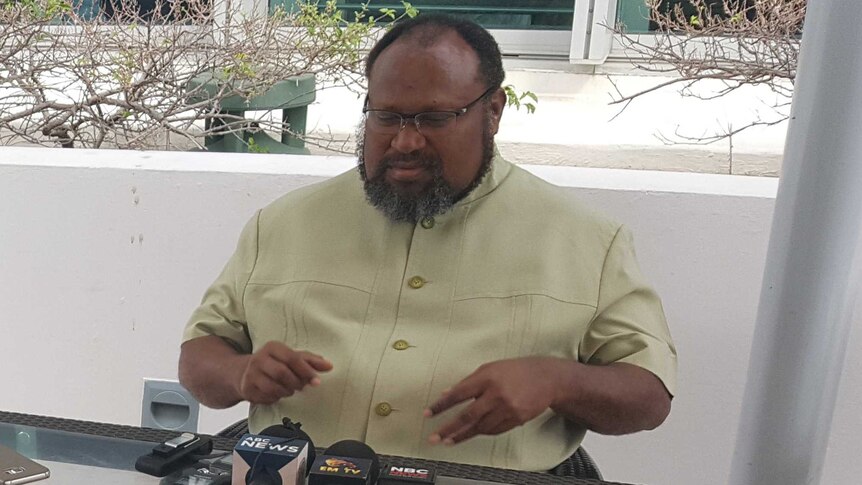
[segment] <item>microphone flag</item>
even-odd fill
[[[257,483],[292,485],[304,481],[308,456],[308,442],[302,439],[274,437],[251,434],[244,434],[234,448],[233,458],[232,485],[243,485]]]
[[[368,459],[349,457],[344,457],[329,455],[318,456],[311,468],[309,478],[309,485],[365,485],[370,483],[372,464],[372,460]]]
[[[430,485],[435,483],[435,471],[433,468],[416,466],[404,466],[390,465],[383,468],[377,485],[404,485],[408,484],[419,485],[421,484]]]

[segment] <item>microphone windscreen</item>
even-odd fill
[[[308,442],[308,463],[310,464],[314,462],[316,458],[316,453],[313,441],[305,431],[301,429],[301,422],[294,423],[288,418],[283,418],[282,424],[269,426],[259,433],[261,435],[281,438],[296,439],[300,439]],[[307,475],[309,470],[305,470]]]
[[[308,455],[309,443],[301,439],[245,434],[240,439],[235,446],[232,462],[232,485],[278,485],[300,483],[304,482],[308,467]]]
[[[380,470],[379,458],[372,448],[365,443],[355,440],[343,440],[333,444],[326,449],[324,454],[327,455],[366,459],[372,462],[370,473],[371,483],[376,483],[379,476]]]

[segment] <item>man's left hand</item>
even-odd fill
[[[424,412],[426,417],[437,415],[464,401],[474,399],[461,414],[441,427],[428,438],[431,443],[455,444],[479,434],[499,434],[530,421],[552,406],[559,392],[560,381],[554,377],[567,362],[562,359],[547,357],[528,357],[491,362],[480,366],[476,371],[448,390]]]

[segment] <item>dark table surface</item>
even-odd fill
[[[179,432],[0,411],[0,444],[16,449],[21,453],[45,464],[52,469],[52,476],[47,483],[83,483],[120,485],[125,484],[158,484],[160,479],[133,471],[136,457],[149,453],[155,444],[177,436]],[[472,485],[487,484],[540,485],[571,484],[596,485],[624,485],[619,483],[554,476],[547,474],[507,470],[495,468],[381,455],[381,461],[393,465],[423,466],[437,469],[438,485]],[[237,439],[212,437],[215,450],[232,451]],[[79,481],[86,476],[86,482]]]

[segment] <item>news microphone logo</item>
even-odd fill
[[[234,449],[233,462],[232,485],[291,485],[304,482],[309,445],[307,441],[301,439],[272,437],[259,435],[245,434],[236,445]]]
[[[334,444],[328,448],[323,455],[317,457],[310,470],[308,485],[365,485],[376,484],[379,471],[379,461],[373,450],[364,443],[352,440],[345,440]]]
[[[379,479],[378,485],[392,485],[415,484],[435,484],[435,470],[430,468],[391,465],[384,468]]]
[[[357,469],[358,465],[350,461],[338,458],[325,458],[324,462],[326,466],[332,468],[343,467],[346,469]]]
[[[310,471],[309,480],[309,485],[362,485],[371,483],[369,479],[372,466],[372,461],[368,459],[340,457],[333,457],[324,455],[317,458]]]

